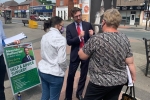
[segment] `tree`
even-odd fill
[[[40,2],[45,5],[52,4],[52,1],[50,0],[37,0]]]

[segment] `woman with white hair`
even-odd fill
[[[102,22],[102,29],[103,33],[99,33],[95,35],[93,35],[79,52],[78,54],[82,60],[86,60],[86,59],[90,58],[89,67],[90,81],[88,85],[84,99],[85,100],[118,100],[118,98],[123,86],[127,83],[127,74],[126,65],[128,65],[131,75],[133,82],[135,82],[136,78],[135,71],[135,67],[133,59],[133,53],[132,53],[130,44],[129,40],[125,34],[118,31],[117,29],[119,25],[121,20],[121,16],[117,9],[110,9],[103,13],[104,14]]]

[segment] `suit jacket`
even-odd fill
[[[80,39],[79,39],[75,23],[74,21],[73,23],[69,24],[66,29],[66,34],[67,44],[72,47],[71,48],[70,58],[71,62],[74,62],[79,56],[78,57],[78,53],[80,46],[79,48],[80,44]],[[83,31],[85,31],[84,39],[84,43],[86,43],[89,38],[90,38],[89,31],[91,28],[93,31],[92,25],[90,23],[82,21],[82,25]]]
[[[27,55],[22,59],[22,63],[25,63],[30,61],[32,61],[27,58]],[[30,55],[29,55],[32,60],[34,60],[34,57]]]

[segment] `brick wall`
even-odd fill
[[[73,0],[62,0],[63,1],[63,5],[61,6],[68,6],[68,17],[70,20],[71,16],[70,11],[74,6],[74,4]],[[56,7],[61,7],[60,4],[60,2],[61,0],[56,0]],[[79,2],[79,0],[76,1]]]
[[[18,10],[28,10],[30,6],[36,6],[40,5],[38,1],[36,0],[32,0],[34,1],[29,3],[31,4],[20,5],[18,6]]]
[[[56,0],[56,5],[57,7],[62,6],[68,6],[70,1],[73,2],[73,0]],[[63,5],[60,5],[60,2],[63,1]],[[78,0],[78,1],[79,1],[80,0]]]
[[[71,12],[70,14],[72,7],[73,9],[74,5],[73,0],[68,0],[68,18],[71,19]]]
[[[29,9],[29,5],[19,5],[18,8],[18,10],[28,10]]]
[[[52,16],[56,16],[56,6],[54,6],[53,9]]]
[[[30,6],[36,6],[40,5],[38,1],[36,0],[32,0],[32,3],[31,1]]]
[[[12,11],[12,17],[14,17],[14,10],[17,10],[19,8],[16,6],[11,6],[13,7],[9,7]]]
[[[60,0],[56,0],[56,7],[60,6]]]

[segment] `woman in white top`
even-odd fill
[[[42,88],[42,95],[41,100],[59,100],[61,90],[63,83],[65,72],[67,68],[66,59],[66,40],[61,34],[62,30],[61,32],[63,26],[63,22],[62,18],[55,16],[56,17],[52,17],[51,19],[44,23],[44,31],[48,32],[44,35],[43,36],[41,42],[41,55],[42,59],[41,60],[38,64],[39,72],[40,78],[41,76]]]

